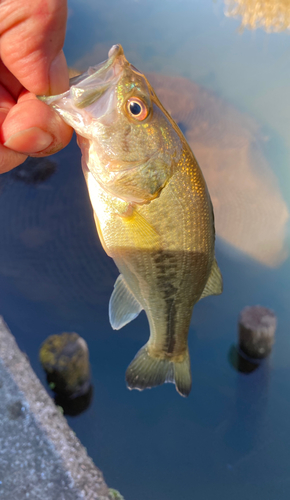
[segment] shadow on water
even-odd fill
[[[12,170],[11,175],[16,181],[20,181],[24,182],[28,184],[39,184],[45,182],[56,172],[57,166],[57,162],[48,158],[35,158],[29,157],[26,161],[17,168]]]

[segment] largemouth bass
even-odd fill
[[[222,290],[222,279],[214,254],[215,231],[211,200],[202,174],[193,154],[179,128],[160,102],[146,77],[126,60],[121,45],[114,45],[109,52],[108,60],[72,79],[70,90],[61,95],[41,98],[61,115],[65,121],[75,129],[82,154],[82,166],[94,212],[97,230],[104,249],[109,256],[113,258],[120,272],[109,303],[109,317],[113,329],[119,329],[137,317],[143,308],[146,312],[150,328],[150,339],[138,353],[126,371],[126,378],[129,389],[144,389],[170,382],[175,383],[177,391],[185,397],[189,394],[191,387],[191,374],[187,339],[193,307],[196,302],[207,295],[220,294]]]

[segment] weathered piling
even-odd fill
[[[262,359],[269,355],[272,349],[275,339],[275,334],[277,322],[275,313],[270,309],[257,305],[258,306],[245,307],[241,312],[239,318],[239,349],[251,358]]]
[[[40,351],[40,361],[47,375],[47,380],[51,387],[56,393],[72,398],[78,397],[87,393],[90,388],[90,375],[89,352],[85,340],[76,333],[65,333],[58,335],[52,335],[48,337],[42,345]]]

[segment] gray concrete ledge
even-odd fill
[[[57,408],[32,369],[26,355],[20,351],[14,338],[0,316],[0,500],[112,500],[110,493],[101,473],[88,456],[85,449],[68,425],[66,420]]]

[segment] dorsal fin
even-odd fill
[[[109,303],[109,317],[111,325],[113,329],[117,330],[121,328],[128,323],[135,319],[141,311],[142,307],[133,294],[129,289],[124,278],[122,274],[120,274],[115,283],[114,288]]]
[[[216,260],[215,257],[214,259],[211,271],[207,282],[205,286],[201,296],[199,300],[207,296],[212,295],[218,295],[222,293],[223,289],[223,285],[222,276]]]

